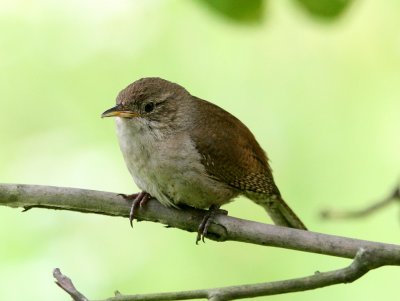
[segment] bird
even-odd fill
[[[252,133],[239,119],[217,105],[192,95],[180,85],[158,77],[146,77],[135,81],[118,93],[115,106],[102,113],[101,117],[115,117],[117,134],[121,151],[130,174],[141,192],[130,195],[121,194],[124,198],[132,200],[130,219],[131,225],[137,210],[146,204],[151,197],[168,207],[180,208],[186,206],[202,209],[209,209],[198,229],[197,242],[206,236],[209,225],[222,206],[232,201],[239,196],[244,196],[264,208],[276,225],[305,230],[308,229],[283,199],[279,190],[274,181],[268,158]]]

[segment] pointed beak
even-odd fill
[[[113,117],[132,118],[141,116],[136,112],[132,111],[123,110],[120,105],[116,105],[116,106],[109,109],[102,113],[101,117],[103,118],[106,117]]]

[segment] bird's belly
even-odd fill
[[[174,139],[158,139],[150,134],[145,136],[137,133],[133,142],[132,138],[124,139],[119,135],[120,146],[127,166],[137,186],[150,194],[166,206],[175,206],[182,204],[198,208],[209,208],[212,204],[221,205],[228,202],[237,195],[237,192],[228,186],[209,177],[206,172],[200,160],[200,155],[195,148],[188,137],[174,137]]]

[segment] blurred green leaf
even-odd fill
[[[353,0],[297,0],[298,3],[312,15],[318,17],[329,19],[333,19],[337,17],[342,14],[352,1]]]
[[[215,11],[224,16],[228,18],[238,22],[251,23],[258,23],[262,21],[263,17],[263,0],[203,0],[201,1],[207,5]]]

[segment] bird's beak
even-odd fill
[[[113,117],[132,118],[141,116],[136,112],[132,111],[123,110],[120,105],[118,105],[116,106],[111,108],[102,113],[101,117],[103,118],[106,117]]]

